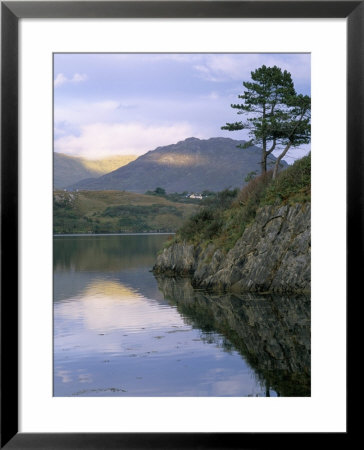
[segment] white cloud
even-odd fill
[[[74,126],[78,126],[92,123],[107,122],[117,122],[121,113],[129,110],[133,108],[133,104],[111,100],[106,100],[99,102],[83,102],[81,101],[71,102],[66,105],[62,105],[60,104],[55,106],[54,115],[55,124],[68,123]]]
[[[65,130],[66,135],[75,134],[79,135],[81,128],[87,125],[98,123],[118,124],[123,123],[143,123],[145,127],[164,127],[184,123],[193,124],[193,128],[199,132],[199,137],[210,137],[216,134],[225,122],[231,120],[230,103],[234,102],[236,97],[222,96],[215,90],[206,95],[189,98],[176,99],[164,97],[135,98],[109,99],[101,102],[73,101],[63,104],[55,105],[54,116],[55,126],[59,131],[56,136],[61,136],[61,130]]]
[[[231,55],[227,54],[223,55],[219,54],[220,55],[206,55],[204,62],[194,66],[200,77],[209,81],[218,82],[236,80],[243,80],[249,76],[253,66],[259,66],[258,55],[244,55],[244,57],[239,57],[239,55]]]
[[[294,81],[305,81],[309,82],[310,78],[310,71],[309,56],[306,54],[288,55],[266,54],[245,54],[241,55],[233,54],[219,54],[217,55],[206,55],[204,59],[194,66],[194,68],[200,77],[206,80],[214,82],[235,81],[244,81],[250,79],[251,72],[264,64],[268,66],[272,66],[276,65],[291,73]]]
[[[209,100],[218,100],[220,97],[218,93],[214,91],[212,91],[206,98]]]
[[[82,74],[76,73],[70,78],[68,78],[62,73],[58,73],[54,81],[54,86],[57,87],[62,85],[66,83],[77,83],[81,82],[86,81],[88,77],[87,76],[86,74]]]
[[[177,123],[173,125],[146,126],[141,123],[135,122],[133,123],[99,123],[89,124],[81,126],[79,136],[62,136],[55,141],[54,146],[55,151],[75,156],[82,156],[92,158],[105,157],[103,156],[129,154],[140,155],[159,146],[172,144],[191,136],[200,137],[188,123]]]
[[[59,73],[55,79],[54,82],[54,86],[56,87],[61,85],[67,82],[69,80],[61,73]]]
[[[66,134],[66,130],[56,126],[55,128],[54,126],[54,134],[59,136],[60,135],[64,135]]]
[[[73,79],[72,77],[71,82],[81,82],[87,80],[87,75],[83,74],[76,73],[73,75]]]

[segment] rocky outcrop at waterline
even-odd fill
[[[258,210],[254,222],[245,228],[244,233],[231,250],[226,254],[212,243],[204,247],[187,243],[174,243],[164,250],[158,257],[153,270],[155,274],[191,276],[193,286],[199,288],[237,292],[309,292],[311,276],[311,249],[310,204],[297,204],[280,206],[264,206]]]
[[[201,338],[210,342],[213,337],[211,333],[216,333],[222,338],[214,343],[229,352],[237,350],[255,372],[262,385],[266,387],[267,393],[271,388],[280,396],[310,396],[311,390],[310,368],[311,364],[310,335],[310,298],[304,295],[263,295],[248,293],[229,293],[219,294],[193,289],[189,278],[178,278],[157,276],[158,287],[170,304],[175,305],[185,321],[202,332]]]

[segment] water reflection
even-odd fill
[[[270,295],[259,296],[252,294],[213,294],[193,289],[188,278],[180,279],[158,277],[158,286],[166,298],[170,301],[192,326],[200,329],[207,333],[217,333],[225,337],[221,343],[225,351],[237,350],[254,370],[260,381],[267,386],[267,395],[272,388],[281,396],[310,396],[310,299],[305,296],[288,297],[284,296]]]
[[[71,236],[54,237],[54,244],[55,248],[54,257],[54,270],[58,272],[63,271],[89,271],[118,272],[124,269],[128,269],[144,267],[152,267],[155,262],[155,256],[165,241],[169,239],[171,235],[104,235],[82,236],[71,235]]]
[[[84,330],[106,332],[114,330],[123,330],[129,332],[137,331],[145,328],[156,329],[169,326],[174,323],[170,313],[171,308],[165,308],[159,304],[151,305],[151,301],[133,289],[116,281],[100,280],[96,280],[87,285],[81,294],[57,305],[57,318],[67,320],[68,322],[82,320]],[[183,320],[178,320],[179,324],[183,324]]]
[[[56,237],[54,241],[54,396],[244,396],[309,395],[309,303],[307,299],[218,295],[214,296],[193,290],[188,279],[179,280],[155,278],[150,270],[159,251],[169,236],[108,236]]]

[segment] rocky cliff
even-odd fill
[[[280,206],[264,206],[258,210],[254,222],[246,228],[243,234],[232,249],[226,254],[212,243],[206,246],[196,246],[186,243],[174,243],[160,254],[153,269],[155,274],[176,275],[191,275],[194,287],[236,292],[310,292],[311,255],[310,204],[296,204]]]

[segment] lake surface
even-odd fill
[[[220,295],[192,289],[189,279],[157,278],[150,272],[157,254],[169,235],[54,236],[54,396],[310,396],[310,299],[304,296],[291,297],[224,294]]]

